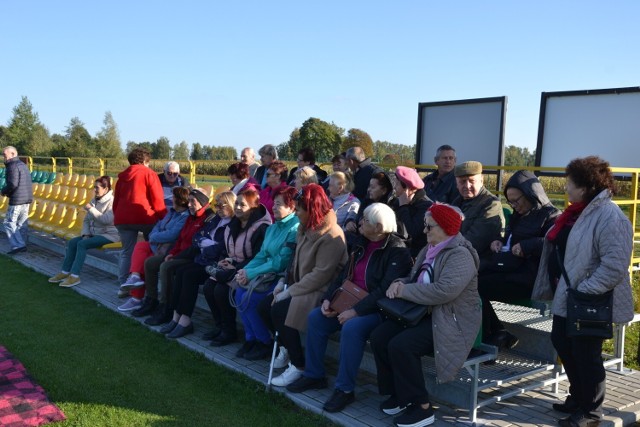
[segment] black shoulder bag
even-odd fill
[[[612,315],[613,295],[613,290],[600,294],[590,294],[579,291],[571,286],[558,246],[556,245],[556,255],[564,278],[567,285],[567,328],[566,333],[568,337],[588,337],[608,339],[613,337]]]

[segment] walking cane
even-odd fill
[[[276,353],[278,345],[278,332],[277,329],[274,335],[274,342],[272,352],[270,365],[269,369],[268,380],[266,386],[266,391],[270,391],[271,389],[271,383],[273,375],[274,363],[275,363]],[[287,289],[287,284],[285,284],[283,290],[283,291]]]

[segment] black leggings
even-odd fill
[[[171,301],[174,309],[178,314],[183,315],[192,316],[197,299],[199,287],[209,276],[205,270],[205,266],[195,263],[181,264],[175,269],[172,290],[172,297]]]
[[[497,316],[491,304],[491,301],[499,301],[507,303],[517,300],[530,298],[533,288],[535,277],[531,278],[527,273],[496,273],[488,272],[479,274],[478,279],[478,291],[482,300],[482,317],[483,339],[505,328]]]
[[[229,300],[231,289],[226,283],[221,283],[208,278],[204,284],[203,291],[208,304],[214,319],[215,324],[228,336],[233,337],[237,336],[236,315],[236,309],[230,305]]]
[[[300,334],[298,330],[285,325],[285,322],[289,308],[291,297],[271,305],[274,298],[273,294],[268,294],[258,305],[257,309],[260,316],[272,333],[278,332],[278,340],[288,351],[291,363],[298,368],[303,368],[305,364],[304,352],[302,347]]]

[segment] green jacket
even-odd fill
[[[277,273],[283,272],[289,264],[291,258],[293,254],[293,246],[296,241],[297,230],[299,225],[299,221],[296,215],[293,213],[282,219],[276,222],[268,227],[260,251],[244,268],[248,279],[251,280],[260,274],[268,273],[272,272]]]
[[[498,198],[489,192],[486,188],[482,187],[477,196],[469,200],[464,200],[460,195],[452,204],[459,207],[465,215],[465,219],[462,224],[460,232],[472,245],[481,258],[489,252],[491,243],[495,240],[499,240],[505,225],[505,221],[501,204]]]

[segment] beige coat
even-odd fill
[[[337,222],[335,213],[331,210],[325,217],[322,225],[316,230],[303,229],[302,225],[298,228],[297,245],[293,263],[293,283],[286,291],[291,295],[292,299],[285,321],[285,325],[305,332],[307,325],[307,318],[310,311],[319,305],[324,294],[330,284],[342,270],[347,261],[347,250],[343,231]]]
[[[432,283],[409,283],[416,275],[426,256],[427,248],[422,249],[418,255],[410,276],[403,279],[404,284],[400,297],[421,304],[432,306],[432,325],[434,341],[434,352],[437,380],[441,383],[452,380],[467,358],[477,336],[481,323],[481,312],[480,299],[477,288],[477,272],[479,264],[478,254],[469,242],[459,232],[434,259],[434,278]]]
[[[629,220],[616,204],[612,202],[609,190],[603,190],[583,211],[570,231],[567,242],[564,260],[564,265],[572,286],[582,292],[594,294],[600,294],[613,289],[613,322],[618,323],[625,323],[631,320],[634,314],[633,297],[630,282],[629,268],[633,244],[633,231]],[[553,298],[552,313],[559,316],[566,317],[567,286],[565,280],[561,277],[554,295],[549,279],[548,262],[552,249],[552,243],[545,238],[541,260],[532,296],[536,300],[549,300]]]
[[[110,190],[100,200],[92,199],[90,203],[92,206],[88,211],[83,223],[81,235],[98,236],[102,236],[113,242],[120,242],[120,236],[114,224],[114,216],[112,208],[113,200],[113,194]]]

